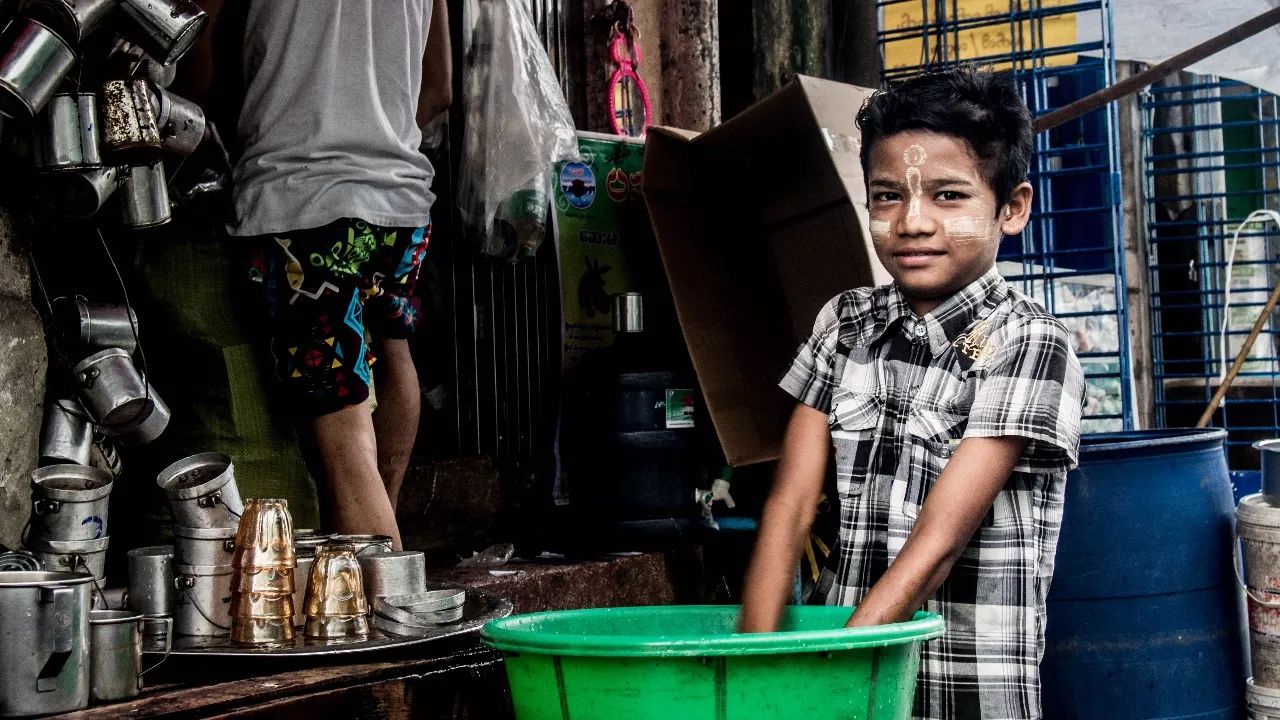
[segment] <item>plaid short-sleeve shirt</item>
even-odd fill
[[[916,718],[979,719],[1040,718],[1039,664],[1044,650],[1045,607],[1062,516],[1066,472],[1076,465],[1084,391],[1084,377],[1064,326],[1039,304],[1009,287],[994,268],[922,318],[915,315],[894,285],[847,291],[826,304],[780,386],[802,402],[827,413],[835,451],[840,511],[839,537],[816,591],[828,604],[857,605],[894,560],[911,532],[924,499],[963,437],[1023,436],[1031,440],[990,511],[926,609],[945,617],[946,635],[924,646],[915,704]]]

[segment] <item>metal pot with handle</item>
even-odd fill
[[[71,711],[87,707],[90,695],[89,622],[91,575],[68,572],[0,572],[0,717],[39,715]]]

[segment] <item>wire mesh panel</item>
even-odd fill
[[[1186,75],[1186,79],[1152,88],[1141,97],[1148,226],[1155,392],[1158,420],[1168,427],[1194,424],[1223,380],[1280,277],[1280,215],[1271,214],[1280,209],[1280,135],[1277,97],[1238,82]],[[1280,436],[1280,362],[1277,358],[1280,316],[1272,315],[1265,324],[1211,424],[1229,429],[1228,452],[1232,469],[1257,469],[1259,460],[1248,444],[1257,439]]]
[[[1114,106],[1108,106],[1045,133],[1037,133],[1029,180],[1035,189],[1031,222],[1020,235],[1003,239],[997,260],[1004,277],[1040,302],[1067,325],[1086,375],[1088,396],[1083,430],[1090,433],[1132,427],[1132,399],[1125,299],[1124,259],[1120,228],[1119,158]],[[1064,0],[892,0],[879,2],[881,29],[879,35],[885,84],[927,71],[969,62],[998,70],[1012,70],[1031,112],[1038,117],[1113,83],[1115,70],[1110,51],[1110,3]]]

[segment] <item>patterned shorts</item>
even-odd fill
[[[372,357],[367,338],[408,339],[417,325],[420,310],[412,293],[430,239],[431,225],[419,228],[386,228],[355,219],[343,219],[322,227],[257,238],[251,250],[249,278],[258,288],[267,318],[275,373],[299,413],[312,417],[331,413],[365,401],[370,394]]]

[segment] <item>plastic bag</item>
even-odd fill
[[[466,70],[466,123],[459,202],[463,217],[485,256],[510,261],[536,252],[544,234],[550,187],[549,170],[557,162],[579,158],[573,121],[558,81],[535,28],[519,0],[481,0]]]

